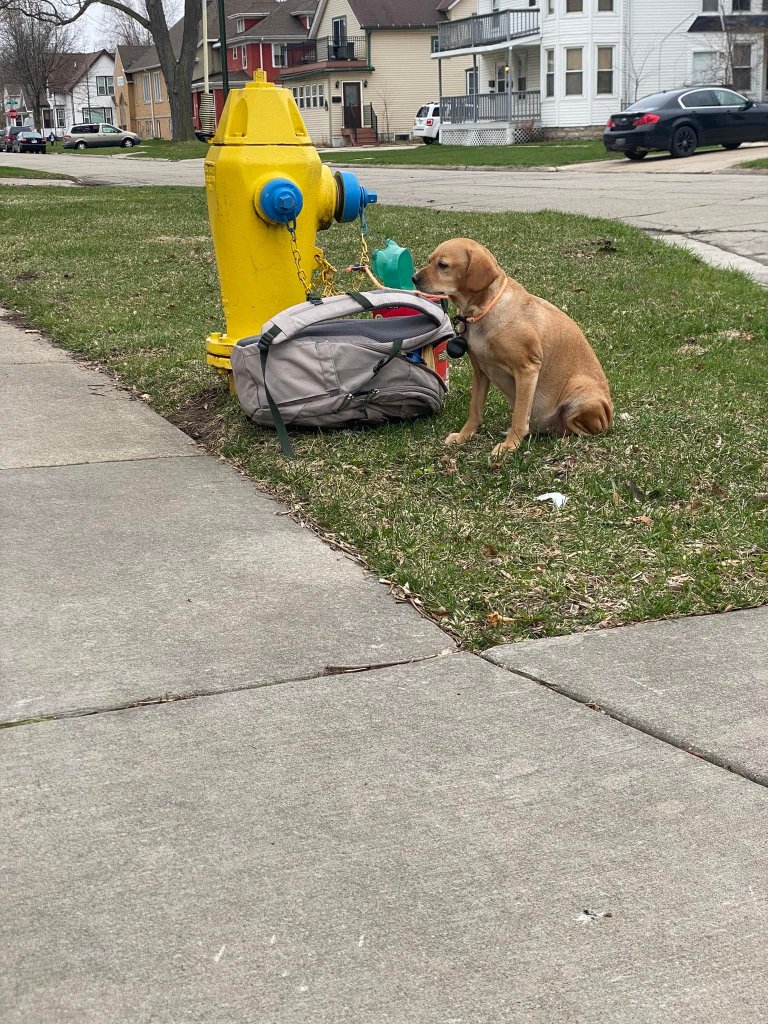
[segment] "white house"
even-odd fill
[[[588,134],[604,124],[611,114],[644,95],[709,80],[725,81],[756,99],[768,98],[768,0],[496,0],[477,0],[474,16],[450,20],[438,26],[438,45],[432,56],[440,68],[439,80],[444,81],[445,65],[463,64],[466,84],[464,94],[456,97],[441,86],[442,142],[461,144],[504,144],[528,139],[542,128],[553,134]]]
[[[46,134],[52,129],[61,137],[65,128],[75,123],[115,123],[114,84],[114,54],[106,50],[91,53],[70,53],[63,56],[56,69],[49,78],[47,94],[47,107],[43,109],[43,129]]]

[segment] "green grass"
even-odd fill
[[[0,178],[35,179],[48,179],[71,180],[71,177],[67,175],[48,172],[29,168],[25,166],[16,167],[4,166],[0,166]]]
[[[5,188],[0,207],[4,244],[0,253],[0,299],[69,347],[118,374],[163,413],[192,430],[330,533],[360,549],[379,577],[410,589],[440,621],[475,649],[499,642],[667,616],[754,605],[768,601],[768,344],[764,291],[739,274],[707,267],[682,249],[668,248],[621,224],[551,213],[474,215],[382,206],[368,211],[373,242],[393,237],[413,248],[417,264],[445,237],[467,234],[490,246],[513,277],[568,311],[582,325],[604,364],[617,403],[616,427],[604,436],[588,439],[529,438],[514,455],[499,463],[488,455],[508,423],[509,411],[498,393],[492,394],[484,430],[464,448],[446,450],[440,440],[464,421],[470,378],[465,360],[452,366],[450,394],[443,413],[429,420],[375,430],[296,434],[297,461],[282,460],[274,434],[250,426],[202,359],[205,334],[223,324],[203,190],[103,188],[61,192]],[[335,227],[321,236],[331,262],[340,267],[354,258],[358,242],[353,225]],[[560,512],[535,496],[560,490],[571,499]],[[114,243],[114,224],[120,224],[120,246]]]
[[[608,154],[600,140],[584,140],[504,146],[452,146],[436,144],[415,146],[408,149],[389,150],[385,148],[375,151],[357,152],[353,149],[341,149],[320,152],[323,160],[338,163],[358,163],[376,165],[430,165],[523,167],[546,166],[561,166],[588,161],[617,158],[617,154]]]
[[[735,166],[740,169],[742,168],[749,169],[768,169],[768,157],[741,163]]]
[[[208,148],[207,144],[194,140],[179,142],[168,140],[153,139],[144,141],[132,148],[126,149],[118,146],[108,147],[89,148],[85,150],[77,150],[71,149],[61,150],[64,154],[76,156],[89,155],[110,156],[123,155],[147,158],[159,158],[169,160],[182,160],[205,156]]]

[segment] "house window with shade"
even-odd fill
[[[565,96],[583,96],[583,49],[579,47],[577,48],[566,48],[565,53]]]
[[[614,91],[614,47],[610,46],[597,46],[597,74],[596,91],[597,95],[613,95]]]

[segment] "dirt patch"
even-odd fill
[[[201,393],[190,398],[178,409],[168,415],[167,419],[199,443],[210,449],[215,449],[224,435],[222,412],[226,403],[226,394],[218,382]]]

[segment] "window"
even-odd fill
[[[583,95],[583,48],[566,48],[565,53],[565,96],[579,96]]]
[[[149,73],[142,74],[142,80],[143,102],[147,104],[151,103],[151,81]]]
[[[745,97],[731,90],[725,89],[717,89],[713,91],[720,105],[727,107],[742,107],[745,102]]]
[[[114,94],[113,76],[96,76],[97,95],[102,96]]]
[[[507,65],[503,63],[496,65],[496,91],[503,94],[506,90],[507,84],[507,74],[509,69]]]
[[[545,94],[547,98],[552,98],[555,94],[555,52],[553,48],[546,50],[546,73]]]
[[[104,134],[120,134],[118,129],[109,124],[103,124],[101,129]]]
[[[733,0],[732,9],[733,13],[740,12],[749,12],[751,9],[751,0]]]
[[[555,12],[555,0],[547,0],[547,12],[546,10],[547,15],[553,15]]]
[[[112,112],[111,108],[82,108],[82,120],[92,125],[92,131],[97,132],[99,124],[107,123],[112,124]]]
[[[439,46],[439,36],[430,36],[430,52],[434,53],[438,52]]]
[[[239,48],[236,46],[232,48],[232,59],[237,60],[239,52]]]
[[[248,68],[248,62],[247,47],[243,45],[241,49],[242,53],[242,60],[241,65],[244,70]]]
[[[680,100],[681,105],[686,108],[709,107],[714,107],[719,106],[716,96],[712,90],[697,90],[681,97]]]
[[[55,111],[56,117],[56,128],[65,128],[65,108],[61,107],[57,107]]]
[[[583,12],[583,0],[566,0],[566,13],[579,13]]]
[[[287,44],[272,44],[272,63],[275,68],[287,66]]]
[[[752,82],[752,75],[751,58],[752,44],[736,43],[733,46],[733,67],[732,84],[734,88],[750,91]]]
[[[614,91],[614,47],[610,46],[597,46],[597,74],[596,91],[597,95],[613,95]]]
[[[724,65],[724,54],[714,51],[699,51],[692,54],[692,67],[691,84],[705,84],[711,82],[719,77],[719,71]]]
[[[614,0],[598,0],[598,4],[597,8],[598,12],[614,12]]]
[[[154,98],[155,102],[162,102],[162,79],[161,72],[155,71],[153,74]]]
[[[720,0],[702,0],[702,13],[719,13],[719,8]]]
[[[236,31],[239,35],[245,31],[244,19],[238,18],[236,21]]]
[[[467,95],[471,95],[476,94],[478,90],[476,73],[474,69],[467,69],[465,73],[466,77],[466,91]]]
[[[527,89],[527,55],[524,53],[516,55],[516,90],[519,92],[525,92]]]

